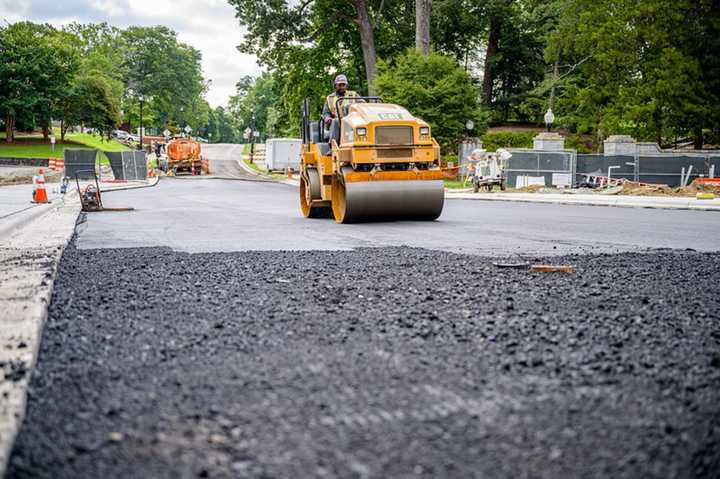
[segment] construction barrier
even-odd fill
[[[48,169],[52,171],[60,171],[64,170],[64,159],[58,158],[49,158],[48,161]]]
[[[98,150],[92,149],[64,149],[64,161],[65,175],[73,180],[76,176],[82,179],[89,179],[94,178],[97,153]]]
[[[203,173],[205,174],[209,174],[209,162],[207,158],[203,156],[201,156],[201,168]]]
[[[116,180],[132,181],[137,180],[145,180],[148,176],[148,172],[147,161],[145,152],[132,150],[134,151],[110,152],[104,152],[109,160],[113,175]]]

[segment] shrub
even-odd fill
[[[479,106],[479,92],[468,73],[451,57],[434,52],[424,55],[412,49],[391,61],[378,61],[378,75],[375,81],[376,91],[385,101],[398,104],[406,108],[414,115],[429,123],[432,129],[433,135],[445,151],[454,151],[458,140],[464,135],[466,121],[470,119],[476,123],[475,131],[484,132],[487,125],[487,115],[482,112]]]
[[[494,151],[498,148],[532,148],[533,144],[533,139],[536,133],[530,132],[494,132],[492,133],[487,133],[481,137],[483,144],[483,148],[488,151]]]

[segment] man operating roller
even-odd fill
[[[341,74],[336,76],[334,83],[335,85],[335,90],[332,94],[328,95],[323,109],[322,115],[325,125],[330,128],[330,140],[335,139],[339,144],[340,136],[340,126],[337,120],[338,116],[338,101],[343,98],[358,98],[357,92],[347,90],[348,82],[346,75]],[[341,105],[342,108],[348,104],[344,102]]]

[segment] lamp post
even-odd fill
[[[251,143],[250,154],[250,163],[253,164],[254,162],[255,136],[254,134],[255,130],[255,126],[256,116],[254,112],[253,112],[251,120],[250,131],[251,129],[250,139]]]
[[[140,142],[139,149],[142,150],[143,148],[143,115],[144,95],[142,94],[139,95],[140,107],[140,121],[139,138]]]
[[[549,108],[545,114],[544,117],[545,122],[547,130],[547,132],[550,132],[554,123],[555,119],[555,115],[553,113],[551,108]]]
[[[466,125],[465,123],[466,131],[466,138],[467,138],[471,137],[472,133],[472,132],[474,129],[474,122],[471,120],[467,120]]]

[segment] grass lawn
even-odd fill
[[[257,172],[265,174],[266,173],[265,171],[260,169],[260,168],[257,164],[253,163],[251,163],[249,159],[243,159],[243,162],[249,167]]]
[[[97,149],[102,152],[107,151],[122,151],[129,150],[129,148],[113,139],[108,141],[100,138],[94,135],[77,133],[73,134],[66,134],[65,143],[59,143],[59,134],[55,134],[58,140],[53,150],[51,143],[42,139],[42,135],[26,135],[20,134],[15,137],[15,141],[10,144],[5,142],[5,135],[4,132],[0,134],[0,157],[41,158],[48,158],[52,157],[63,158],[63,151],[67,148],[71,149],[76,148],[88,148]],[[104,154],[100,154],[100,164],[108,164],[107,158]]]
[[[444,186],[449,189],[455,189],[472,188],[472,183],[468,180],[465,184],[464,182],[460,180],[456,180],[444,179]]]

